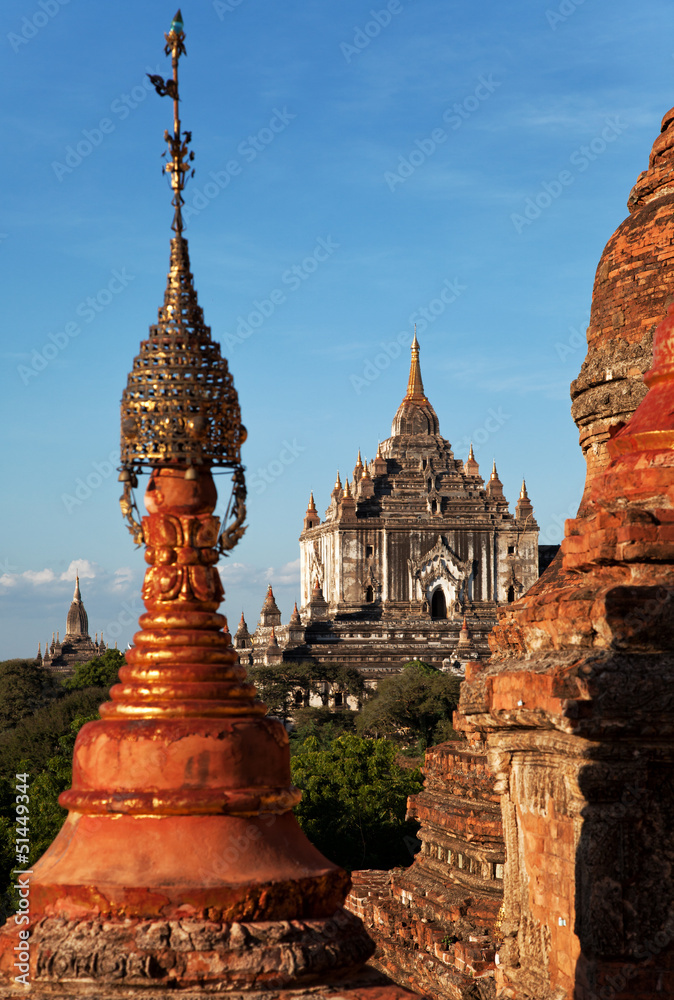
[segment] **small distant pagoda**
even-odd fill
[[[93,641],[88,632],[88,617],[81,596],[79,577],[76,574],[76,583],[72,602],[67,616],[66,631],[63,641],[59,640],[59,633],[53,634],[51,642],[45,642],[44,656],[41,650],[41,644],[38,645],[37,661],[44,667],[58,673],[73,674],[76,663],[83,663],[102,655],[107,648],[102,633],[99,642],[98,633]]]

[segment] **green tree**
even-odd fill
[[[29,868],[43,855],[58,833],[68,813],[58,803],[58,796],[72,785],[72,759],[75,740],[82,726],[87,722],[98,718],[98,713],[87,715],[79,715],[70,721],[67,731],[57,738],[58,752],[47,761],[43,769],[36,773],[32,769],[30,761],[25,759],[19,762],[16,773],[28,773],[29,819],[28,838],[30,842],[30,853],[18,863],[15,851],[16,838],[15,819],[16,791],[15,776],[3,778],[0,787],[0,800],[2,804],[2,814],[0,818],[0,917],[4,918],[17,909],[19,900],[14,886],[11,872],[14,867]]]
[[[301,680],[297,663],[281,663],[277,665],[265,666],[254,666],[248,669],[248,678],[255,686],[259,696],[267,706],[269,715],[279,718],[285,722],[289,717],[295,702],[295,692]]]
[[[80,690],[90,687],[99,687],[108,688],[119,682],[118,671],[125,664],[124,654],[116,649],[107,649],[102,655],[84,663],[76,664],[74,675],[65,681],[63,685],[67,690]]]
[[[0,662],[0,732],[9,729],[22,719],[30,715],[58,695],[59,689],[51,673],[40,666],[36,660],[20,659],[12,659]]]
[[[346,709],[332,711],[326,707],[311,707],[298,709],[293,712],[294,729],[290,732],[290,753],[294,754],[302,751],[304,743],[309,737],[315,737],[320,749],[326,749],[334,739],[344,735],[355,733],[355,725],[356,713]]]
[[[29,770],[33,778],[46,767],[49,759],[59,753],[59,739],[69,731],[72,721],[79,715],[96,717],[97,708],[107,697],[107,688],[87,688],[81,691],[61,692],[63,696],[37,710],[33,715],[20,720],[16,726],[0,734],[0,776],[12,780],[19,770]]]
[[[296,813],[302,828],[314,845],[331,860],[349,870],[361,868],[387,868],[411,863],[417,823],[405,820],[407,797],[421,790],[423,782],[419,770],[405,770],[396,763],[397,747],[385,739],[366,739],[353,735],[345,735],[334,740],[329,747],[321,749],[315,736],[306,740],[303,747],[291,759],[292,780],[304,792]]]
[[[416,742],[422,747],[426,747],[437,741],[436,732],[441,739],[448,739],[446,723],[451,723],[452,715],[458,704],[460,682],[458,678],[440,671],[420,661],[412,661],[405,665],[401,672],[381,680],[374,695],[365,705],[356,722],[357,731],[364,735],[379,737],[385,736],[404,744]]]
[[[268,706],[269,714],[281,718],[284,722],[300,708],[308,708],[312,696],[319,697],[324,707],[328,706],[331,693],[338,692],[356,697],[360,703],[363,697],[364,685],[362,674],[355,668],[338,664],[305,662],[283,662],[276,665],[251,667],[248,672],[249,678],[255,685],[261,698]]]

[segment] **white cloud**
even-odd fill
[[[74,582],[77,574],[82,579],[93,579],[100,575],[101,569],[97,564],[85,559],[71,561],[67,569],[61,574],[59,579],[63,581],[70,580]]]
[[[13,575],[8,573],[4,573],[0,578],[0,586],[7,588],[12,587],[16,585],[16,579]]]
[[[264,588],[270,583],[275,586],[299,586],[300,576],[300,558],[278,567],[270,567],[263,569],[242,563],[228,562],[221,563],[218,567],[222,581],[230,588],[234,586],[242,587],[246,586]]]
[[[56,576],[53,570],[46,568],[39,571],[26,571],[19,575],[25,580],[35,585],[41,585],[46,583],[50,583],[56,580]]]
[[[279,568],[269,567],[265,572],[265,579],[275,585],[283,586],[288,585],[298,586],[300,582],[300,558],[287,563]]]
[[[120,567],[113,572],[112,587],[115,591],[119,591],[127,589],[134,580],[134,571],[129,567]]]

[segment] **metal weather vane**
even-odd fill
[[[182,195],[187,179],[187,175],[194,176],[194,171],[190,166],[195,154],[188,149],[192,136],[190,131],[182,132],[181,127],[179,107],[179,86],[178,73],[180,55],[186,55],[184,25],[180,8],[173,19],[169,32],[164,36],[166,40],[165,55],[171,54],[173,77],[165,80],[159,75],[147,74],[159,96],[169,96],[173,101],[174,128],[173,135],[166,129],[164,136],[170,155],[170,160],[166,164],[164,169],[170,176],[171,186],[174,192],[173,203],[175,211],[172,227],[176,233],[181,234],[183,229],[181,208],[184,203]]]
[[[165,54],[172,56],[173,79],[148,73],[158,95],[173,98],[173,134],[165,130],[169,156],[164,168],[171,181],[173,211],[170,268],[162,307],[133,364],[121,402],[121,479],[125,491],[119,503],[137,545],[143,541],[142,528],[135,516],[137,509],[132,492],[140,472],[169,466],[184,470],[186,479],[196,479],[200,470],[225,469],[233,472],[233,491],[220,540],[221,551],[232,548],[244,532],[246,488],[240,450],[247,433],[241,422],[238,398],[226,360],[205,323],[190,270],[187,240],[183,235],[183,193],[188,177],[193,175],[190,131],[181,131],[178,68],[180,55],[186,55],[184,25],[179,9],[166,36]],[[226,525],[230,513],[234,521]]]

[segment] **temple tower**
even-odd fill
[[[302,619],[307,625],[305,646],[309,654],[320,659],[333,656],[372,674],[396,668],[421,654],[440,665],[456,650],[463,617],[467,615],[476,655],[488,656],[487,634],[496,622],[496,608],[521,596],[538,577],[538,527],[532,513],[527,518],[511,514],[495,467],[486,489],[471,447],[466,464],[454,456],[450,443],[441,436],[438,417],[425,392],[420,361],[420,346],[415,332],[411,347],[410,367],[405,394],[394,416],[389,438],[378,445],[375,461],[363,463],[359,450],[352,482],[347,479],[342,489],[339,475],[322,523],[311,499],[300,538]],[[320,628],[316,617],[315,587],[320,589],[328,609]]]
[[[79,578],[76,574],[76,582],[72,601],[67,615],[66,632],[63,640],[52,640],[52,644],[45,644],[45,653],[43,657],[39,649],[37,659],[44,667],[61,674],[72,674],[77,663],[84,663],[103,654],[107,648],[104,641],[102,631],[100,641],[97,634],[95,640],[91,639],[88,629],[88,617],[82,599]]]

